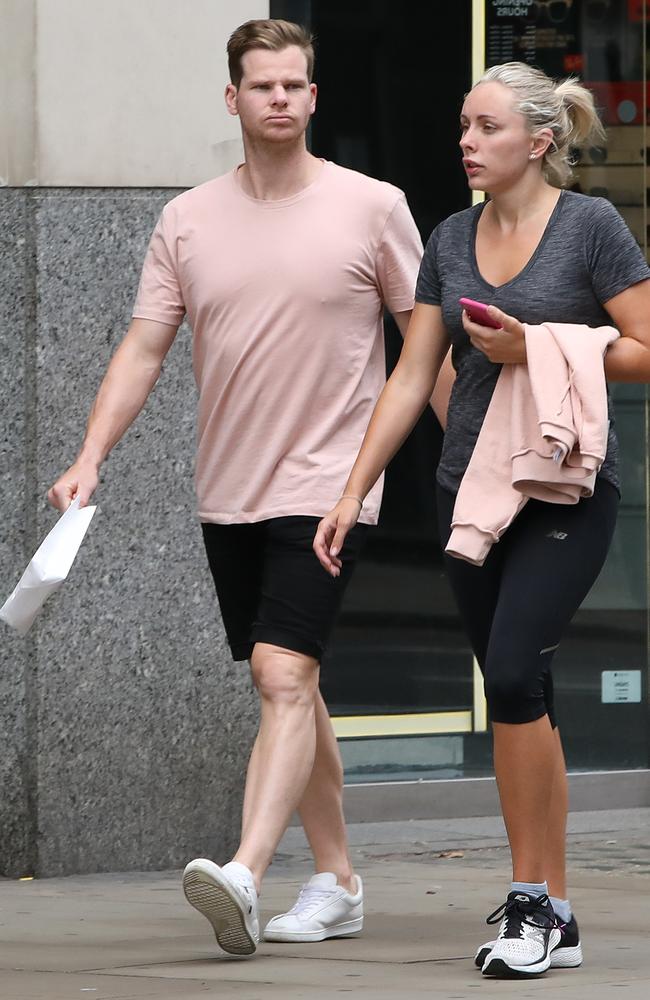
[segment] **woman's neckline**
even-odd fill
[[[509,280],[498,285],[494,285],[485,278],[480,271],[476,251],[476,243],[479,221],[488,202],[483,202],[474,216],[472,230],[471,247],[472,267],[480,282],[495,293],[513,284],[525,275],[534,265],[543,248],[560,212],[565,199],[566,191],[561,190],[539,240],[529,259],[520,270]]]

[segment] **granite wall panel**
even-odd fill
[[[37,872],[41,875],[181,866],[191,856],[203,854],[226,861],[237,841],[243,772],[258,713],[247,670],[230,659],[204,554],[194,507],[193,482],[195,388],[191,368],[190,332],[183,326],[166,361],[163,374],[139,418],[106,462],[96,499],[100,506],[66,586],[50,601],[34,628],[33,657],[38,677],[38,725],[28,752],[37,775],[36,796],[38,815]],[[33,514],[41,538],[57,518],[44,499],[49,486],[76,456],[89,408],[109,359],[127,326],[147,240],[161,207],[176,192],[167,190],[39,190],[31,192],[36,310],[35,380],[37,388]]]
[[[0,193],[0,381],[0,494],[2,525],[0,532],[0,566],[2,574],[1,605],[15,585],[24,567],[33,528],[27,493],[28,470],[33,464],[33,422],[35,403],[32,377],[26,379],[26,359],[33,355],[34,329],[34,269],[31,249],[30,200],[23,192],[4,189]],[[23,640],[0,623],[0,875],[12,876],[30,873],[35,867],[35,757],[28,748],[28,730],[34,725],[37,709],[32,642]]]

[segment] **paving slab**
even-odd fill
[[[180,888],[180,872],[84,876],[25,882],[0,881],[0,1000],[67,1000],[71,998],[191,1000],[203,996],[260,1000],[279,998],[321,1000],[348,993],[384,1000],[407,998],[542,997],[560,1000],[607,1000],[619,996],[637,1000],[650,996],[650,877],[644,873],[644,831],[648,829],[650,810],[633,810],[573,822],[569,840],[572,898],[584,937],[585,965],[579,970],[554,970],[536,980],[487,981],[471,963],[476,947],[489,936],[483,917],[500,904],[509,878],[508,853],[496,819],[479,828],[470,821],[440,821],[442,825],[367,824],[351,830],[355,864],[365,883],[366,921],[363,936],[302,946],[263,943],[254,957],[240,960],[220,953],[205,919],[187,906]],[[295,832],[290,831],[263,887],[262,920],[286,908],[310,872],[309,860]]]

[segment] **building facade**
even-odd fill
[[[251,17],[287,17],[310,25],[317,36],[319,101],[309,140],[315,153],[390,181],[404,188],[424,239],[441,218],[470,204],[457,147],[461,98],[486,63],[525,58],[556,74],[577,72],[594,88],[611,136],[607,148],[590,151],[575,171],[580,190],[614,200],[641,244],[647,244],[645,4],[628,2],[463,2],[441,15],[439,5],[331,0],[271,2],[212,0],[0,0],[3,94],[0,128],[0,363],[2,367],[0,489],[5,521],[0,554],[7,594],[55,517],[46,505],[45,490],[75,455],[98,380],[126,327],[148,238],[162,205],[179,191],[232,168],[242,157],[238,123],[224,112],[225,44],[234,27]],[[226,856],[237,838],[243,769],[256,723],[256,702],[246,670],[230,662],[196,524],[192,483],[195,400],[188,329],[182,329],[144,413],[107,462],[97,499],[101,507],[69,581],[24,641],[3,628],[0,650],[0,724],[5,746],[0,761],[0,873],[8,876],[178,866],[190,855]],[[323,686],[345,757],[350,818],[477,814],[495,809],[487,715],[480,680],[445,581],[435,525],[434,473],[442,432],[428,412],[389,469],[382,518],[350,588],[331,652],[323,666]],[[648,684],[648,406],[645,386],[613,387],[623,458],[623,506],[608,564],[563,642],[555,667],[558,708],[578,805],[646,804],[650,800]],[[398,333],[387,323],[387,363],[392,366],[400,349]]]

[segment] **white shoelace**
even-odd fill
[[[519,930],[519,937],[523,940],[531,939],[539,943],[543,940],[543,928],[522,921]],[[506,938],[508,927],[508,917],[504,916],[497,938],[502,939]]]
[[[336,894],[336,890],[328,889],[307,884],[301,887],[297,901],[288,913],[297,915],[306,914],[315,909],[322,903],[326,901]]]

